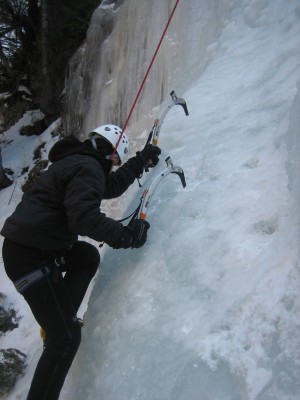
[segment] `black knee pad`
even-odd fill
[[[62,331],[60,335],[46,335],[44,342],[44,347],[56,353],[71,353],[75,352],[76,353],[81,341],[81,327],[80,323],[75,319],[68,327]]]
[[[72,266],[72,268],[77,269],[83,269],[88,272],[90,277],[94,276],[99,266],[100,262],[100,255],[98,249],[93,245],[87,242],[81,241],[77,241],[72,247],[65,256],[65,259],[68,265]],[[78,268],[75,268],[77,264]]]
[[[76,352],[81,342],[81,329],[82,327],[79,321],[77,319],[73,322],[72,331],[72,336],[71,337],[70,344],[72,348],[76,348]]]

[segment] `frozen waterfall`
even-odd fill
[[[69,132],[75,132],[84,137],[87,132],[100,124],[107,123],[123,124],[144,76],[174,4],[173,0],[155,1],[127,0],[118,9],[115,4],[99,7],[93,15],[85,44],[77,51],[70,65],[65,95],[66,111],[66,122]],[[182,1],[174,16],[161,47],[138,103],[138,107],[132,117],[131,124],[131,131],[142,130],[151,126],[153,117],[152,109],[162,103],[174,85],[181,91],[191,85],[191,78],[197,77],[207,63],[210,56],[206,51],[208,46],[215,41],[221,30],[224,17],[229,8],[225,1],[219,0],[212,2],[200,0],[188,2]]]
[[[143,144],[157,108],[173,89],[186,99],[191,115],[186,118],[180,109],[171,110],[163,127],[159,144],[163,151],[162,162],[142,180],[152,180],[164,167],[164,158],[169,154],[185,171],[187,186],[184,190],[176,178],[166,179],[157,191],[148,219],[151,225],[147,244],[139,250],[101,250],[102,266],[96,280],[85,317],[82,345],[62,395],[63,400],[298,400],[300,396],[300,333],[299,218],[300,199],[299,178],[300,130],[299,112],[300,56],[300,4],[298,0],[181,0],[154,67],[149,77],[128,130],[134,150]],[[137,91],[174,1],[125,0],[117,9],[113,4],[98,8],[94,14],[86,42],[71,61],[66,95],[69,128],[83,135],[96,125],[106,122],[122,124]],[[120,202],[124,215],[133,210],[141,194],[137,184]]]

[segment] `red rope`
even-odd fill
[[[141,85],[133,103],[131,108],[124,125],[115,147],[111,156],[111,160],[113,157],[117,149],[121,139],[123,133],[127,127],[128,123],[130,119],[137,102],[142,90],[155,59],[160,47],[165,35],[168,28],[170,24],[176,9],[179,2],[179,0],[176,0],[176,2],[171,13],[165,28],[162,34],[159,42],[156,49],[149,66],[147,70]]]

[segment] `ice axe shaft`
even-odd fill
[[[145,189],[142,195],[142,201],[139,213],[139,219],[146,219],[149,206],[150,202],[159,183],[167,176],[173,173],[179,176],[183,187],[183,189],[186,185],[186,183],[183,169],[179,166],[174,165],[171,159],[171,157],[167,157],[165,161],[168,167],[156,177],[153,181],[150,186]]]
[[[183,98],[178,98],[174,90],[170,94],[172,99],[167,105],[160,115],[155,121],[151,130],[148,139],[150,144],[151,139],[152,141],[152,145],[156,146],[157,145],[161,127],[167,114],[170,110],[172,108],[176,105],[179,105],[183,107],[184,111],[187,116],[189,115],[186,102]]]

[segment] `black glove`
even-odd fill
[[[129,225],[124,227],[123,233],[119,240],[111,246],[115,249],[124,248],[124,249],[131,248],[138,248],[144,245],[146,241],[147,237],[147,231],[151,225],[145,220],[135,219]]]
[[[146,171],[150,166],[150,168],[154,167],[158,164],[159,160],[159,155],[161,154],[161,150],[160,148],[149,143],[147,143],[143,149],[139,152],[137,152],[137,155],[142,161]]]

